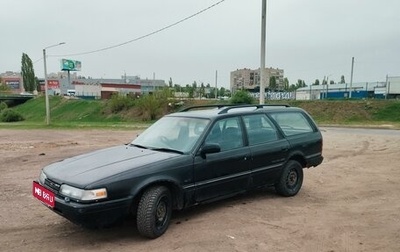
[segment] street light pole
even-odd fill
[[[260,78],[260,93],[259,102],[260,104],[264,104],[265,96],[265,88],[264,84],[265,74],[264,68],[265,70],[265,66],[266,38],[266,4],[267,6],[266,0],[262,0],[262,4],[261,31],[261,51]]]
[[[353,78],[354,62],[354,57],[352,57],[351,73],[350,86],[349,98],[352,98],[352,90]]]
[[[46,49],[57,46],[65,44],[65,42],[62,42],[60,43],[46,47],[43,50],[44,71],[45,85],[45,97],[46,115],[46,125],[49,125],[50,123],[50,109],[49,105],[48,86],[47,73],[46,54]]]

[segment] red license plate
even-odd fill
[[[55,204],[55,194],[51,191],[45,188],[35,181],[33,181],[33,185],[32,192],[33,196],[38,199],[49,207],[54,208]]]

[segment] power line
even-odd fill
[[[215,3],[210,6],[195,13],[191,15],[176,22],[159,29],[142,36],[136,38],[122,43],[95,50],[79,53],[70,54],[58,55],[47,55],[53,57],[74,56],[85,55],[99,52],[108,50],[122,46],[127,44],[132,43],[156,34],[163,31],[175,26],[205,12],[214,7],[220,4],[226,0],[220,0],[219,2]]]

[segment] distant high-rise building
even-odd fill
[[[231,72],[230,77],[230,88],[233,93],[237,90],[259,91],[260,83],[260,68],[254,70],[245,68],[244,69],[240,69]],[[275,76],[276,83],[276,87],[273,89],[283,89],[284,85],[284,70],[276,68],[263,68],[265,78],[263,82],[264,84],[264,88],[270,88],[270,78]]]

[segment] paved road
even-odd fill
[[[396,136],[400,136],[400,130],[388,129],[381,129],[361,128],[351,128],[331,127],[320,127],[321,130],[327,132],[337,133],[352,134],[358,134],[377,135],[381,135],[392,136],[390,135]]]

